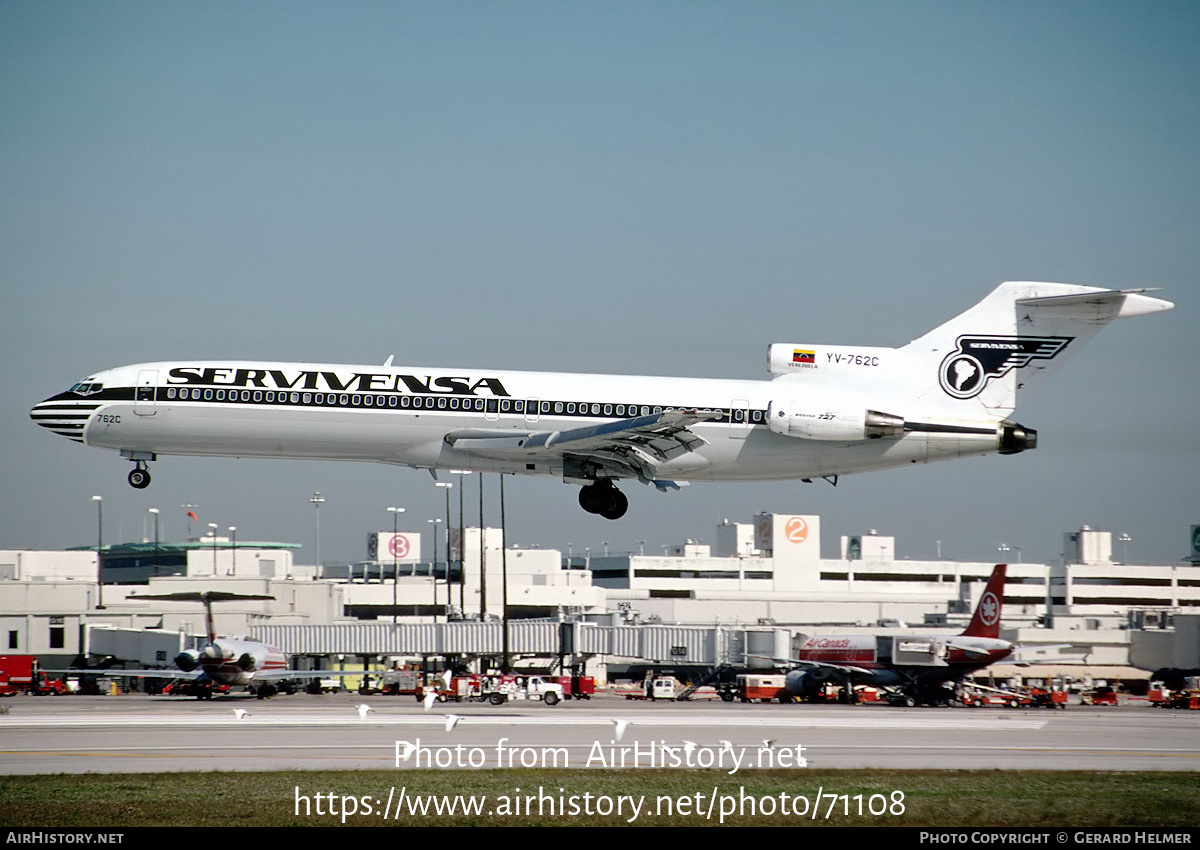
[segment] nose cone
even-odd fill
[[[98,400],[89,400],[73,393],[67,392],[52,397],[35,405],[30,412],[31,419],[38,424],[58,434],[80,443],[84,443],[83,433],[86,422],[93,412],[101,405]]]

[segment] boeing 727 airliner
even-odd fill
[[[703,481],[810,479],[996,452],[1008,455],[1036,447],[1036,432],[1012,421],[1018,392],[1049,373],[1110,320],[1168,310],[1174,305],[1136,290],[1118,291],[1060,283],[1007,282],[963,314],[901,348],[781,343],[768,347],[769,380],[752,381],[405,367],[325,365],[218,360],[145,363],[97,372],[31,409],[33,421],[76,442],[118,451],[135,465],[128,482],[138,489],[151,483],[147,464],[161,454],[373,461],[419,468],[554,476],[582,485],[578,500],[585,510],[613,520],[625,514],[629,502],[613,482],[632,478],[668,490],[684,479]]]

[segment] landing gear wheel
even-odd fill
[[[598,513],[603,502],[602,498],[601,487],[595,484],[583,486],[579,492],[578,499],[581,508],[588,513]]]
[[[623,516],[628,508],[628,501],[624,494],[608,481],[599,481],[582,487],[579,494],[579,504],[587,512],[600,515],[607,519],[614,520]]]
[[[624,516],[628,508],[628,501],[626,496],[620,491],[615,488],[610,488],[611,492],[609,501],[603,510],[599,511],[600,515],[609,520],[615,520]]]
[[[129,484],[136,489],[145,489],[151,482],[151,477],[149,471],[142,466],[139,466],[129,472],[128,479]]]

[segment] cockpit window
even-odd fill
[[[70,392],[85,396],[101,392],[103,388],[103,383],[85,381],[76,384],[70,388]]]

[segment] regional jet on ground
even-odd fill
[[[271,645],[243,638],[218,636],[215,631],[212,602],[244,600],[272,600],[274,596],[215,591],[130,595],[130,600],[149,600],[201,602],[205,605],[207,642],[197,650],[189,649],[181,652],[173,659],[177,670],[139,669],[99,669],[85,668],[53,671],[63,673],[95,672],[128,677],[187,680],[204,686],[196,691],[197,698],[212,698],[211,685],[247,687],[259,700],[276,695],[280,681],[292,679],[308,679],[337,675],[339,671],[319,670],[301,671],[287,668],[286,657],[280,649]]]
[[[1168,310],[1174,305],[1136,290],[1120,291],[1057,283],[1007,282],[963,314],[901,348],[782,343],[768,347],[769,380],[756,381],[405,367],[336,365],[219,360],[145,363],[100,371],[32,408],[31,417],[40,425],[85,445],[115,450],[135,464],[128,481],[138,489],[151,482],[147,464],[160,454],[374,461],[427,469],[555,476],[582,486],[578,500],[585,510],[613,520],[623,516],[629,503],[614,482],[629,478],[670,490],[682,481],[835,480],[842,474],[991,453],[1012,454],[1036,447],[1036,432],[1011,420],[1019,391],[1049,373],[1110,320]]]

